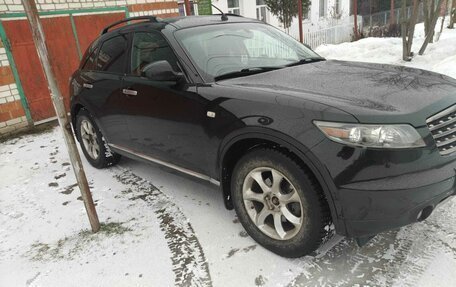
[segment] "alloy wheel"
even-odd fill
[[[244,181],[242,192],[244,205],[249,216],[258,229],[271,238],[278,240],[288,240],[294,237],[298,233],[302,226],[303,220],[303,207],[301,199],[298,193],[289,179],[283,174],[274,168],[264,167],[259,167],[249,172]]]
[[[96,131],[94,127],[90,121],[84,119],[81,123],[81,130],[80,132],[83,143],[86,150],[88,154],[92,159],[97,160],[100,154],[100,147],[98,143],[98,140]]]

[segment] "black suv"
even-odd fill
[[[361,245],[377,233],[426,219],[441,201],[455,194],[456,142],[456,80],[426,71],[397,66],[336,61],[327,61],[308,48],[282,32],[262,22],[232,15],[162,19],[147,17],[130,18],[107,27],[102,34],[87,50],[80,66],[71,79],[71,113],[73,126],[87,160],[98,169],[118,163],[121,155],[160,164],[220,186],[226,207],[235,210],[241,222],[251,237],[268,249],[283,256],[296,257],[308,254],[317,248],[334,228],[338,234],[356,238]]]

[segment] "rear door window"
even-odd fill
[[[98,51],[98,46],[88,57],[82,69],[85,70],[96,70],[96,59]]]
[[[127,40],[126,35],[121,35],[114,37],[107,40],[102,44],[100,51],[98,54],[96,65],[97,65],[97,70],[99,70],[111,73],[124,73],[125,69],[125,65],[127,52]]]

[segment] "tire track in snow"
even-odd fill
[[[445,203],[445,207],[440,206],[433,216],[420,223],[402,228],[398,235],[398,241],[402,241],[407,242],[409,246],[407,250],[407,254],[403,258],[399,258],[400,265],[395,267],[395,276],[388,283],[392,286],[420,286],[420,282],[424,273],[432,262],[443,253],[451,254],[454,259],[456,259],[456,230],[453,223],[456,218],[453,213],[448,216],[444,216],[444,212],[446,208],[454,209],[455,205],[455,201]]]
[[[386,232],[378,235],[364,247],[358,248],[353,240],[347,239],[343,240],[321,258],[312,258],[308,257],[301,259],[296,263],[302,266],[302,272],[291,281],[287,286],[352,286],[356,285],[383,286],[419,286],[423,275],[428,268],[443,252],[456,259],[456,230],[454,226],[456,214],[447,211],[456,209],[456,198],[437,209],[432,217],[423,222],[404,227],[399,230]]]
[[[151,206],[159,221],[160,227],[164,233],[167,244],[172,254],[171,258],[175,277],[175,286],[212,286],[212,283],[208,264],[200,244],[190,223],[178,206],[165,194],[152,184],[146,180],[136,175],[130,170],[117,167],[112,169],[114,173],[115,178],[129,189],[130,200],[136,200],[141,199]]]
[[[403,261],[410,246],[409,242],[396,240],[397,233],[393,231],[378,236],[365,246],[360,249],[353,240],[346,238],[328,252],[322,258],[315,258],[307,257],[301,262],[303,271],[290,282],[287,286],[391,286],[391,279],[396,277],[395,271],[397,260]]]

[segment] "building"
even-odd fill
[[[272,15],[266,6],[264,0],[212,0],[212,4],[219,8],[224,12],[241,15],[245,17],[251,18],[255,18],[266,22],[276,27],[280,27],[281,25],[276,17]],[[212,14],[220,13],[216,9],[212,8]]]
[[[338,43],[350,40],[353,30],[352,4],[352,0],[312,0],[310,8],[304,14],[303,26],[304,38],[304,42],[314,47],[324,43]],[[211,0],[213,4],[225,12],[241,15],[245,17],[254,18],[264,21],[283,30],[283,25],[279,22],[278,18],[271,13],[266,5],[264,0]],[[296,18],[287,32],[298,40],[299,34],[298,20]],[[211,9],[213,13],[218,13],[215,9]]]
[[[303,22],[305,31],[311,32],[332,26],[340,22],[334,20],[340,20],[349,17],[351,9],[351,0],[312,0],[310,8],[308,11],[304,11],[304,20]],[[276,17],[270,12],[264,0],[212,0],[212,3],[223,11],[230,13],[241,15],[245,17],[254,18],[264,21],[279,28],[283,28]],[[218,13],[214,8],[211,12]],[[297,26],[297,22],[293,24]],[[298,21],[296,18],[294,22]]]
[[[34,125],[54,119],[55,113],[51,101],[46,81],[32,40],[30,28],[25,16],[21,0],[0,0],[0,137]],[[163,18],[179,16],[179,9],[178,2],[174,0],[130,0],[116,1],[94,0],[35,0],[41,16],[47,43],[53,43],[48,47],[52,65],[56,75],[58,84],[67,107],[69,106],[68,78],[78,67],[82,54],[88,46],[100,33],[102,28],[113,22],[129,16],[156,15]]]

